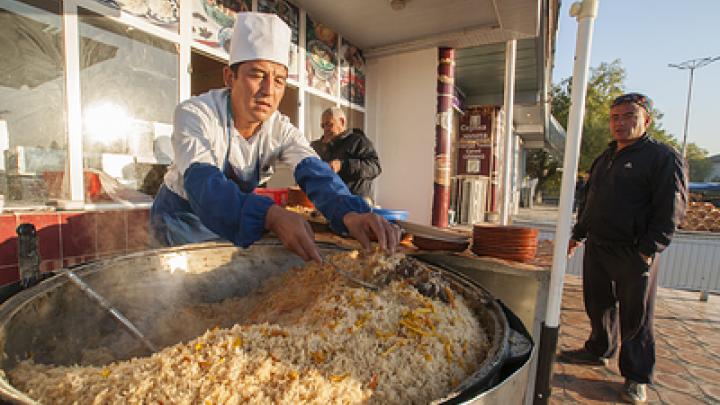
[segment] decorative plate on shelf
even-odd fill
[[[235,13],[232,9],[225,7],[214,0],[202,0],[203,8],[208,17],[209,17],[218,24],[223,27],[232,28],[234,24],[235,20]]]
[[[131,14],[139,16],[145,16],[149,9],[148,0],[120,0],[116,2],[120,5],[122,10]]]
[[[308,44],[307,48],[309,52],[308,57],[315,72],[316,76],[323,80],[329,80],[334,73],[337,62],[335,52],[326,44],[318,40],[311,40]]]
[[[149,0],[148,4],[149,8],[147,14],[147,18],[153,22],[160,25],[164,25],[176,23],[179,19],[178,12],[178,5],[177,0]]]

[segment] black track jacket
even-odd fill
[[[369,138],[359,129],[355,128],[336,138],[328,144],[323,144],[320,138],[310,144],[324,161],[329,162],[336,159],[342,161],[342,166],[338,174],[347,185],[352,193],[364,197],[369,197],[371,194],[372,180],[381,173],[379,158]]]
[[[573,229],[572,239],[580,240],[588,236],[592,241],[623,245],[635,245],[640,253],[651,256],[662,251],[668,246],[677,227],[683,219],[687,203],[687,172],[684,160],[674,148],[654,140],[645,134],[633,144],[617,152],[615,141],[593,162],[584,198],[580,203],[577,223]]]

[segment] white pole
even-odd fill
[[[686,158],[687,154],[687,138],[689,125],[690,107],[691,103],[692,91],[694,72],[695,68],[693,66],[690,70],[689,82],[686,111],[683,136],[682,153],[683,158]]]
[[[506,43],[504,102],[504,108],[505,112],[503,145],[502,188],[502,194],[503,198],[501,206],[500,219],[501,225],[508,225],[510,217],[510,205],[512,178],[511,179],[512,167],[513,143],[513,115],[515,76],[516,48],[517,41],[514,38]]]
[[[582,134],[582,127],[584,116],[587,80],[594,20],[597,13],[598,0],[583,0],[581,12],[575,15],[579,22],[574,69],[571,94],[571,103],[566,144],[565,148],[559,212],[559,219],[556,228],[549,299],[546,315],[546,325],[555,327],[559,325],[559,319],[564,276],[567,264],[567,252],[571,228],[574,193]],[[573,7],[580,3],[574,3]]]
[[[571,228],[573,198],[581,141],[587,83],[594,22],[600,0],[585,0],[572,4],[569,14],[578,20],[578,28],[571,94],[571,104],[565,148],[559,210],[559,219],[556,227],[554,244],[552,269],[545,320],[541,337],[535,402],[547,403],[550,395],[550,382],[552,374],[552,365],[557,342],[564,277],[568,260],[567,253]]]
[[[65,208],[81,209],[85,201],[83,156],[80,71],[80,49],[78,7],[75,1],[63,1],[63,27],[64,33],[63,37],[66,56],[65,64],[66,68],[65,80],[66,102],[67,114],[68,148],[66,175],[65,181],[69,180],[70,191],[69,195],[63,195],[62,199],[70,198],[70,200],[64,203]]]

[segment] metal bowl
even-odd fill
[[[246,250],[228,244],[208,243],[138,253],[99,261],[74,268],[75,273],[122,312],[158,347],[165,347],[194,338],[213,327],[215,320],[184,322],[177,329],[160,331],[155,327],[177,309],[247,295],[269,278],[304,263],[276,241],[262,241]],[[62,365],[100,365],[99,360],[82,357],[89,351],[102,350],[110,355],[103,363],[147,355],[146,349],[64,277],[56,276],[12,297],[0,307],[0,348],[3,352],[0,367],[7,372],[20,361],[32,356],[35,362]],[[481,287],[460,275],[434,266],[454,291],[464,296],[491,340],[488,354],[468,379],[442,401],[484,391],[491,386],[507,355],[509,330],[507,319],[495,299]],[[37,403],[15,388],[4,378],[0,378],[0,398],[17,403],[32,404]],[[337,246],[320,244],[321,254],[330,254],[343,250]]]

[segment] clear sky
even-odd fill
[[[668,63],[679,63],[690,59],[720,56],[720,0],[599,0],[600,4],[597,18],[595,22],[590,66],[595,67],[602,63],[620,59],[626,71],[625,86],[627,91],[641,92],[653,99],[656,108],[664,114],[661,125],[681,142],[684,128],[689,76],[689,70],[680,70],[668,67]],[[707,150],[711,156],[720,153],[720,59],[712,64],[696,70],[693,85],[688,140]],[[568,10],[573,1],[562,0],[553,75],[554,84],[572,75],[578,22],[569,16]]]

